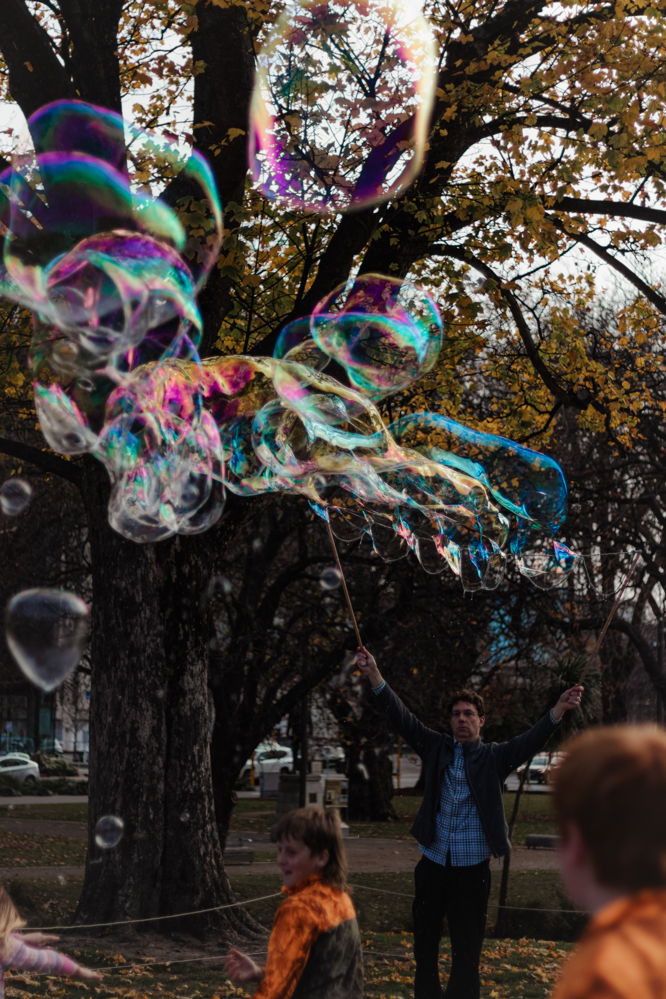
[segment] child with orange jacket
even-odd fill
[[[230,950],[225,967],[227,975],[238,984],[259,983],[253,999],[362,999],[363,984],[360,936],[353,905],[346,888],[346,858],[337,814],[325,810],[320,806],[308,806],[288,813],[279,820],[273,834],[277,844],[278,864],[282,873],[284,898],[276,913],[270,938],[266,965],[262,968],[249,956],[236,949]]]
[[[554,992],[551,999],[666,999],[666,732],[655,725],[621,725],[592,729],[568,742],[564,761],[556,771],[553,800],[561,835],[559,858],[564,884],[572,900],[593,915]]]

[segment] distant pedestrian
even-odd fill
[[[253,999],[362,999],[363,986],[360,936],[354,908],[346,886],[347,865],[338,814],[313,805],[289,812],[280,819],[272,833],[277,843],[278,865],[282,874],[284,898],[276,913],[268,946],[267,964],[263,968],[249,956],[236,949],[230,950],[225,967],[226,974],[237,984],[258,983]]]
[[[654,725],[625,725],[593,729],[565,744],[566,755],[555,775],[553,803],[561,834],[559,858],[565,888],[573,901],[593,915],[554,992],[553,999],[664,999],[666,995],[666,732]]]
[[[485,743],[480,734],[486,719],[483,700],[477,692],[463,689],[452,695],[447,709],[452,735],[426,727],[404,704],[384,680],[372,655],[365,649],[358,650],[356,663],[369,682],[379,709],[385,713],[392,726],[422,758],[425,794],[411,831],[419,843],[422,856],[415,870],[415,892],[413,906],[415,973],[415,999],[480,999],[479,963],[485,929],[490,880],[489,857],[503,855],[510,850],[502,796],[503,784],[508,774],[542,748],[564,713],[579,706],[583,688],[577,685],[565,691],[550,711],[526,732],[502,743]],[[441,989],[438,961],[443,919],[446,915],[451,940],[452,964],[446,990]]]
[[[16,932],[25,925],[6,890],[0,887],[0,997],[5,997],[4,980],[4,969],[13,969],[76,977],[96,981],[102,978],[101,973],[81,965],[67,956],[43,946],[59,938],[38,932],[28,933]]]

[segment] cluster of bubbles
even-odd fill
[[[498,436],[474,431],[434,412],[411,413],[387,424],[377,404],[421,378],[436,362],[445,331],[433,297],[408,282],[369,273],[340,286],[280,334],[273,357],[231,356],[201,359],[197,352],[202,325],[196,297],[220,249],[222,214],[210,169],[199,156],[162,139],[125,127],[118,114],[80,102],[65,100],[40,109],[28,122],[33,147],[0,177],[0,222],[6,234],[0,273],[0,293],[31,308],[34,317],[33,360],[36,408],[44,436],[53,449],[65,455],[92,454],[105,465],[112,481],[109,521],[124,537],[140,543],[205,531],[220,518],[227,490],[246,497],[271,492],[300,493],[341,539],[369,538],[376,553],[389,560],[413,551],[428,573],[452,568],[467,589],[497,586],[509,551],[524,574],[544,586],[564,580],[576,557],[554,539],[566,513],[566,483],[554,460]],[[260,55],[250,139],[251,168],[264,195],[300,209],[331,212],[371,205],[399,193],[417,174],[423,155],[434,89],[435,67],[431,31],[421,16],[396,0],[302,1],[279,21]],[[151,186],[167,177],[166,188],[158,198]]]

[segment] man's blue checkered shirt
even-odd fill
[[[436,817],[435,838],[429,847],[418,844],[422,852],[427,858],[445,866],[448,857],[452,866],[461,867],[477,864],[489,858],[490,852],[475,803],[465,773],[462,743],[455,742],[453,760],[447,768],[442,782],[440,804]]]

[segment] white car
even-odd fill
[[[550,751],[537,754],[533,757],[529,765],[529,771],[527,781],[529,783],[545,784],[550,783],[555,769],[561,763],[564,753]],[[523,772],[527,764],[523,764],[516,770],[519,775]]]
[[[313,749],[310,754],[312,759],[321,758],[324,770],[334,770],[341,773],[344,772],[346,761],[344,749],[340,746],[328,745],[323,745],[317,749]]]
[[[287,773],[292,771],[294,762],[293,753],[290,747],[277,743],[264,742],[257,746],[251,758],[247,760],[239,776],[239,784],[244,785],[249,784],[252,771],[254,775],[254,782],[258,784],[260,776],[264,773]]]
[[[8,776],[21,783],[28,784],[35,784],[39,781],[40,775],[38,764],[35,762],[25,753],[15,752],[0,756],[0,776]]]

